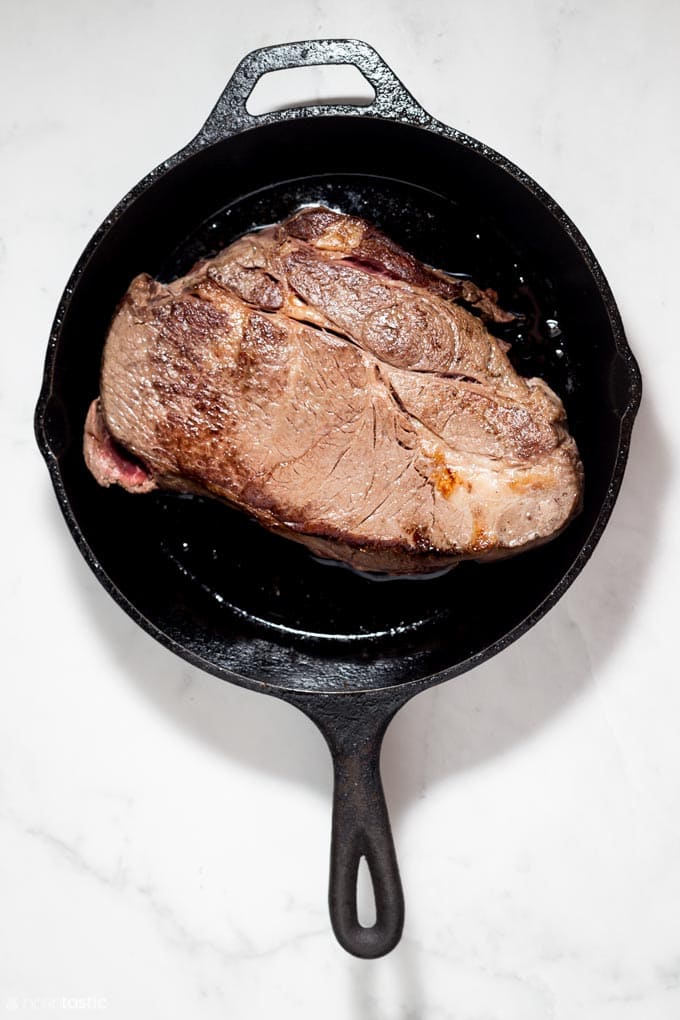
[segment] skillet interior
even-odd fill
[[[569,227],[521,181],[474,147],[417,128],[382,120],[338,116],[309,118],[261,126],[192,155],[141,188],[76,269],[57,337],[46,430],[57,456],[56,486],[82,549],[111,592],[156,637],[203,668],[243,683],[322,691],[344,691],[408,683],[445,671],[448,677],[491,655],[543,614],[581,567],[607,518],[620,482],[622,414],[633,414],[630,379],[635,379],[615,307],[603,280],[596,278]],[[86,408],[97,391],[99,362],[108,324],[118,301],[134,274],[145,270],[166,280],[186,271],[197,258],[213,252],[251,228],[277,220],[302,203],[323,202],[366,216],[426,262],[497,288],[502,305],[524,313],[525,321],[507,331],[520,372],[543,375],[562,397],[585,465],[586,486],[584,511],[558,539],[536,550],[496,564],[464,564],[442,577],[425,580],[369,580],[343,568],[317,563],[304,548],[272,535],[216,502],[160,493],[142,497],[98,487],[85,468],[80,448]]]

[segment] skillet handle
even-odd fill
[[[334,755],[334,791],[329,888],[329,907],[332,926],[337,939],[349,953],[362,958],[377,958],[390,952],[400,940],[404,923],[404,899],[394,844],[379,769],[379,747],[373,746],[366,753],[357,755],[339,752]],[[376,920],[372,927],[364,927],[359,923],[357,911],[357,882],[359,866],[362,858],[366,859],[374,891]]]
[[[214,143],[257,124],[269,123],[298,117],[347,113],[391,118],[421,124],[429,123],[431,119],[375,50],[364,41],[351,39],[322,39],[285,43],[252,51],[241,60],[219,99],[193,143],[201,146]],[[375,94],[373,102],[365,106],[310,106],[253,116],[246,111],[246,103],[259,79],[268,72],[300,67],[346,64],[355,66],[373,87]]]
[[[329,887],[329,909],[333,930],[341,946],[352,955],[366,959],[377,958],[390,952],[400,941],[404,923],[404,901],[396,854],[380,774],[380,754],[383,737],[390,720],[408,697],[387,699],[367,693],[290,698],[316,723],[325,737],[333,758],[334,772],[334,788]],[[357,909],[357,878],[361,858],[366,859],[374,890],[376,921],[371,927],[360,925]]]

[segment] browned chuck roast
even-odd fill
[[[267,528],[307,545],[315,553],[367,570],[407,573],[427,572],[467,558],[486,559],[515,553],[555,536],[580,508],[583,469],[559,399],[542,380],[521,378],[509,363],[505,344],[490,334],[483,321],[503,322],[513,318],[497,306],[495,293],[427,268],[362,219],[318,207],[302,209],[280,225],[247,235],[168,286],[141,274],[132,283],[116,313],[104,348],[100,396],[88,413],[84,445],[87,464],[101,485],[117,483],[136,493],[158,488],[211,495],[243,509]]]

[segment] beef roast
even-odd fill
[[[482,559],[515,553],[557,535],[581,506],[582,469],[575,443],[568,432],[562,402],[542,380],[520,378],[507,358],[507,346],[489,332],[486,323],[508,321],[493,292],[426,267],[363,220],[321,208],[305,208],[277,226],[249,234],[167,286],[144,274],[133,280],[116,313],[104,348],[100,395],[88,412],[84,446],[87,465],[102,486],[117,483],[135,493],[160,488],[211,495],[245,510],[267,528],[303,543],[316,553],[367,570],[406,573],[427,572],[466,558]]]

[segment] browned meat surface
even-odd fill
[[[507,358],[505,345],[488,332],[483,322],[509,319],[496,303],[496,295],[423,266],[363,220],[316,207],[300,211],[279,226],[248,235],[167,287],[142,274],[133,281],[113,320],[103,355],[100,399],[91,407],[85,433],[85,461],[101,485],[116,483],[139,493],[155,487],[211,494],[245,510],[268,528],[304,543],[316,553],[371,571],[425,572],[465,558],[480,559],[512,554],[556,535],[580,508],[583,470],[559,399],[541,380],[518,377]]]

